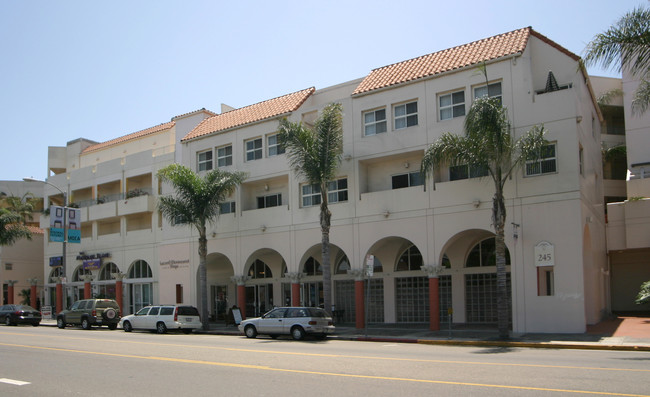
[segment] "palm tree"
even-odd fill
[[[632,105],[632,110],[639,114],[645,112],[650,104],[650,9],[639,7],[627,13],[606,31],[595,36],[585,49],[584,61],[586,65],[593,65],[600,64],[606,68],[614,68],[618,71],[625,69],[640,80],[640,84],[636,91]]]
[[[507,117],[507,111],[497,98],[480,98],[475,101],[467,114],[464,125],[465,135],[461,136],[449,133],[445,133],[427,149],[421,163],[421,172],[425,178],[434,168],[445,164],[454,165],[467,165],[471,169],[484,170],[493,180],[495,189],[492,211],[492,222],[495,232],[497,279],[497,313],[499,334],[501,338],[509,338],[508,298],[506,280],[506,262],[504,232],[506,213],[504,194],[504,185],[514,171],[520,168],[529,160],[539,158],[546,143],[543,127],[534,127],[517,140],[511,134],[511,127]]]
[[[284,118],[280,123],[279,130],[279,141],[285,148],[290,165],[309,183],[320,187],[320,222],[322,238],[321,244],[322,256],[323,287],[324,309],[331,314],[331,291],[330,250],[329,236],[331,221],[331,213],[328,207],[328,183],[334,179],[338,168],[340,164],[343,147],[342,140],[342,106],[338,104],[330,104],[324,108],[321,114],[315,122],[312,129],[300,123],[290,122]]]
[[[39,199],[35,198],[30,194],[26,194],[22,197],[12,196],[8,196],[3,193],[0,197],[0,203],[2,206],[0,209],[0,245],[10,245],[22,238],[31,239],[32,235],[30,229],[25,225],[33,220],[32,214]]]
[[[163,196],[159,198],[158,207],[164,217],[174,225],[194,225],[199,233],[199,286],[201,298],[201,314],[203,329],[207,330],[209,326],[208,315],[207,280],[206,260],[207,256],[207,246],[206,225],[215,221],[219,213],[219,207],[247,177],[245,173],[239,172],[230,172],[217,169],[208,172],[201,176],[181,164],[172,164],[158,171],[157,175],[163,181],[171,184],[176,194],[175,196]]]

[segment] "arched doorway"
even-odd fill
[[[262,315],[273,307],[273,273],[268,265],[260,259],[256,259],[250,266],[247,273],[252,285],[246,285],[246,312],[247,316],[256,317]]]
[[[115,281],[112,275],[114,273],[119,273],[120,271],[117,265],[112,262],[108,262],[100,269],[97,284],[98,289],[97,294],[97,298],[116,299],[116,286]]]
[[[129,307],[130,313],[135,313],[143,307],[153,304],[153,278],[152,269],[145,260],[136,260],[131,265],[127,273],[127,282],[129,283],[128,292]]]
[[[209,292],[208,301],[208,311],[211,319],[216,320],[225,321],[227,313],[229,307],[236,305],[236,289],[230,278],[234,275],[234,269],[230,260],[225,255],[218,253],[210,253],[206,259],[206,267],[208,288]]]

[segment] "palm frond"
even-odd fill
[[[601,106],[609,105],[613,99],[624,96],[623,95],[623,91],[621,89],[615,88],[617,89],[612,89],[605,92],[598,97],[597,100],[598,105]]]
[[[640,115],[646,111],[650,105],[650,82],[646,79],[641,81],[634,95],[632,103],[632,113],[636,115]]]

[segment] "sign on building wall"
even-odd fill
[[[366,267],[367,275],[371,277],[373,276],[374,270],[374,255],[367,255],[366,260]]]
[[[548,266],[554,266],[555,257],[554,252],[554,247],[550,242],[542,241],[536,245],[534,249],[535,261],[535,267]]]

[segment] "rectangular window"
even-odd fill
[[[13,269],[13,264],[11,263],[5,263],[5,270],[9,271]]]
[[[392,189],[397,189],[423,185],[423,179],[421,175],[420,171],[415,171],[409,173],[394,175],[392,177]]]
[[[281,195],[279,192],[278,194],[274,194],[270,195],[257,197],[257,199],[258,209],[274,207],[283,205],[282,204],[282,200]]]
[[[502,103],[502,91],[501,82],[497,82],[499,83],[494,83],[486,85],[481,86],[474,88],[474,97],[475,99],[487,96],[491,98],[498,98],[500,103]]]
[[[262,138],[257,138],[245,142],[246,150],[246,161],[250,161],[257,160],[261,159],[263,155],[262,143]]]
[[[414,126],[418,124],[417,105],[416,101],[405,104],[394,106],[394,114],[395,130],[409,127]]]
[[[227,145],[229,146],[225,146],[218,148],[217,149],[217,167],[224,167],[232,165],[232,145]]]
[[[465,114],[465,95],[463,90],[439,96],[439,114],[440,120],[445,120],[466,115]]]
[[[236,213],[235,212],[236,210],[236,206],[234,201],[230,201],[232,202],[228,202],[222,203],[220,204],[219,209],[220,214]]]
[[[487,167],[479,166],[474,166],[470,167],[466,164],[449,167],[449,180],[452,181],[473,178],[488,176],[488,171]]]
[[[386,112],[385,108],[373,111],[365,112],[363,116],[364,122],[364,135],[367,136],[375,135],[380,133],[384,133],[387,131]]]
[[[531,161],[526,162],[525,174],[527,176],[531,176],[540,175],[557,172],[557,163],[556,152],[556,143],[551,143],[553,144],[545,145],[542,149],[539,160]]]
[[[541,266],[537,267],[538,273],[538,296],[554,296],[554,273],[553,266]]]
[[[278,136],[279,135],[275,134],[267,137],[268,158],[269,157],[279,155],[285,153],[285,149],[283,145],[279,144],[278,140]]]
[[[212,169],[212,164],[213,154],[212,150],[202,152],[198,153],[198,171],[208,171]]]
[[[343,202],[348,200],[348,193],[347,178],[342,178],[328,182],[328,203],[334,203]],[[315,184],[306,184],[301,187],[302,201],[302,206],[306,207],[318,205],[321,203],[321,190],[319,185]]]

